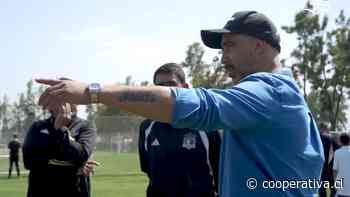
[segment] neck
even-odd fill
[[[265,67],[267,71],[265,72],[272,72],[277,69],[280,69],[281,67],[280,59],[279,57],[279,53],[276,52],[272,50],[273,51],[268,51],[265,55]]]
[[[272,64],[274,68],[280,68],[281,66],[281,64],[279,56],[278,55],[274,57]]]
[[[281,68],[281,64],[278,56],[269,59],[261,60],[255,64],[256,70],[256,72],[270,72],[270,73]]]
[[[240,80],[249,75],[252,74],[260,72],[266,72],[271,73],[275,71],[276,70],[281,68],[281,64],[278,55],[268,58],[266,56],[265,58],[263,57],[254,63],[250,63],[250,66],[248,66],[253,68],[246,72],[244,72],[238,77],[232,80],[237,82],[237,84]]]

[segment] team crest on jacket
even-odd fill
[[[188,150],[196,148],[196,135],[192,133],[189,133],[185,134],[183,138],[183,142],[182,147],[188,149]]]

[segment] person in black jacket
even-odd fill
[[[28,185],[27,197],[57,197],[61,196],[74,197],[86,197],[90,196],[90,188],[89,177],[79,175],[81,169],[92,153],[95,144],[96,130],[90,126],[87,121],[79,118],[76,114],[76,106],[67,104],[64,104],[57,109],[51,111],[51,117],[45,120],[41,120],[33,123],[26,136],[23,146],[23,161],[26,169],[30,170]]]
[[[168,124],[145,119],[140,126],[139,141],[139,155],[141,170],[146,173],[149,178],[149,184],[147,190],[147,197],[212,197],[217,195],[217,186],[218,168],[220,145],[220,135],[216,130],[208,133],[191,129],[177,129]],[[188,84],[185,81],[185,75],[181,66],[174,63],[169,63],[158,68],[154,75],[154,84],[164,86],[175,86],[188,88]]]
[[[8,145],[9,153],[9,169],[8,178],[12,178],[11,177],[12,172],[13,164],[15,164],[17,173],[17,177],[21,176],[20,175],[19,160],[19,151],[21,147],[21,143],[19,142],[17,134],[15,134],[14,133],[13,138],[9,143]]]
[[[333,170],[334,155],[335,151],[336,150],[340,147],[339,146],[332,138],[329,133],[328,126],[324,123],[320,123],[319,127],[320,135],[324,151],[325,162],[321,173],[321,180],[324,181],[328,181],[333,187],[334,183]],[[327,195],[326,188],[321,187],[319,190],[319,196],[322,197],[326,197]],[[331,194],[329,196],[334,197],[336,192],[334,188],[330,187]]]

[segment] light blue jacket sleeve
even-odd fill
[[[207,131],[221,129],[225,129],[241,131],[264,125],[268,126],[272,115],[274,113],[278,110],[279,102],[278,104],[279,97],[275,90],[275,88],[268,83],[263,81],[260,77],[255,76],[251,76],[230,89],[222,90],[196,88],[192,89],[172,88],[171,90],[175,100],[175,108],[172,115],[172,126],[180,128],[191,128],[205,130]]]

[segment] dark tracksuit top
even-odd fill
[[[8,149],[10,150],[10,160],[13,160],[18,162],[19,151],[21,146],[21,143],[17,140],[14,140],[10,141],[8,145]]]
[[[321,173],[321,180],[324,181],[329,181],[333,186],[334,182],[333,171],[334,153],[339,147],[331,137],[330,135],[326,134],[322,134],[320,135],[324,151],[324,156],[325,160]],[[327,195],[326,189],[321,187],[319,190],[319,197],[323,197]],[[334,188],[331,188],[331,196],[334,196],[336,192]]]
[[[219,133],[215,131],[207,133],[189,129],[178,129],[174,128],[169,124],[162,123],[149,120],[145,120],[140,125],[139,148],[139,154],[141,170],[147,174],[149,178],[149,184],[147,190],[147,197],[205,197],[214,196],[213,193],[217,191],[215,185],[217,184],[220,144],[221,141]],[[205,144],[205,140],[208,145],[206,149]]]
[[[26,136],[23,146],[23,161],[26,169],[30,170],[28,186],[27,197],[57,197],[61,196],[70,197],[88,197],[90,193],[89,177],[85,177],[81,175],[77,175],[79,168],[83,166],[90,156],[95,145],[96,134],[96,130],[90,126],[88,122],[75,116],[72,121],[69,127],[69,133],[66,131],[56,130],[54,127],[54,120],[51,116],[51,118],[33,123]]]

